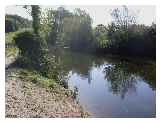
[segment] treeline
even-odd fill
[[[25,28],[31,28],[32,24],[32,21],[29,20],[17,15],[11,15],[7,14],[6,16],[5,14],[5,30],[6,34],[8,32],[14,32],[20,29]]]
[[[46,9],[45,11],[41,11],[40,6],[38,10],[36,6],[32,6],[33,12],[30,12],[33,18],[33,22],[31,23],[27,20],[23,19],[20,17],[15,15],[14,17],[10,15],[6,15],[6,31],[13,31],[15,27],[21,28],[21,26],[25,27],[29,27],[32,25],[34,33],[39,35],[49,46],[51,45],[57,48],[69,48],[72,50],[88,52],[99,54],[114,54],[130,56],[152,57],[155,58],[156,56],[156,24],[152,22],[152,25],[145,25],[137,23],[137,15],[132,13],[125,5],[120,8],[114,9],[110,12],[112,18],[112,22],[107,25],[100,24],[95,27],[92,26],[92,19],[89,14],[84,11],[80,9],[76,9],[72,12],[62,7],[57,8],[56,10],[50,9]],[[15,24],[15,20],[17,20],[16,23],[23,23],[22,25],[20,24],[19,25]],[[10,20],[13,22],[8,22],[9,18],[13,18]],[[18,19],[12,19],[16,17]],[[38,13],[37,15],[34,13]],[[14,23],[10,24],[7,23]]]
[[[53,23],[51,24],[49,24],[51,28],[50,29],[47,33],[46,35],[49,35],[48,39],[48,43],[57,47],[68,47],[72,49],[72,50],[85,51],[90,51],[92,47],[93,41],[92,21],[92,20],[88,13],[80,9],[75,9],[74,13],[67,10],[62,7],[60,7],[56,10],[48,10],[46,11],[46,15],[52,15],[52,17],[47,19],[52,19],[49,21]],[[42,21],[42,27],[45,25]]]
[[[75,11],[71,12],[67,10],[60,6],[57,10],[47,10],[42,14],[46,16],[41,17],[41,26],[42,30],[46,30],[45,35],[48,43],[57,47],[67,47],[73,50],[82,51],[92,52],[97,53],[102,53],[104,54],[109,53],[122,55],[137,56],[141,56],[156,57],[156,23],[149,26],[141,24],[137,24],[137,15],[131,14],[130,10],[126,6],[122,6],[122,8],[115,9],[110,13],[113,19],[111,23],[105,26],[105,25],[100,24],[95,27],[92,27],[92,20],[89,14],[83,10],[79,9],[75,9]]]
[[[122,55],[133,56],[142,56],[155,57],[156,55],[156,26],[157,25],[153,24],[150,26],[141,25],[137,24],[129,25],[127,29],[125,30],[121,29],[123,28],[121,27],[117,29],[116,24],[115,26],[113,22],[112,25],[107,26],[109,27],[106,27],[102,25],[98,25],[95,29],[95,39],[96,45],[95,43],[96,51],[96,52],[103,53],[110,53]]]

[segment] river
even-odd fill
[[[97,56],[89,54],[80,53],[67,51],[64,51],[56,55],[56,59],[60,61],[63,64],[65,72],[67,72],[68,78],[68,85],[69,89],[75,90],[76,88],[77,92],[76,101],[80,103],[84,110],[88,111],[92,117],[156,117],[156,90],[155,92],[156,86],[156,65],[155,61],[151,61],[147,59],[126,58],[122,57],[114,56]]]

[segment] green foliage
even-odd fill
[[[101,25],[97,25],[94,29],[94,33],[95,45],[96,48],[102,48],[102,49],[107,47],[108,42],[107,35],[107,29],[104,25],[100,24]]]
[[[15,24],[13,20],[11,19],[6,19],[5,22],[5,30],[6,34],[8,32],[13,32],[17,30],[15,27]]]
[[[14,56],[15,57],[18,51],[18,49],[17,48],[13,48],[9,47],[11,48],[6,48],[5,51],[5,56],[7,57]]]
[[[15,44],[15,40],[14,39],[16,35],[16,34],[26,31],[31,31],[31,29],[29,28],[24,28],[19,30],[15,32],[13,32],[5,33],[5,45],[14,45]]]
[[[130,12],[130,10],[125,6],[123,6],[122,9],[116,8],[118,9],[114,9],[111,13],[111,17],[112,15],[113,19],[112,23],[107,26],[105,30],[105,26],[101,25],[98,25],[94,30],[95,45],[97,53],[99,51],[105,53],[109,53],[122,55],[137,56],[142,56],[155,57],[156,53],[156,26],[157,25],[153,24],[150,26],[140,25],[136,24],[136,15],[132,14],[130,14],[134,12]]]
[[[138,56],[144,56],[155,57],[156,53],[156,37],[155,39],[156,33],[156,28],[154,24],[152,26],[138,25],[130,25],[127,30],[124,30],[120,29],[116,30],[116,26],[112,27],[114,28],[109,28],[108,33],[108,37],[109,41],[107,50],[110,52],[112,52],[123,55]],[[113,30],[115,31],[112,31]]]
[[[26,31],[18,34],[17,35],[15,38],[15,42],[20,51],[19,50],[20,56],[18,60],[19,64],[19,65],[26,68],[33,69],[37,70],[41,75],[48,78],[53,79],[59,83],[59,84],[64,86],[65,87],[67,86],[65,80],[66,80],[63,76],[63,72],[61,72],[61,68],[59,64],[56,61],[55,63],[55,58],[50,56],[48,52],[48,50],[46,42],[42,40],[39,36],[30,31]]]
[[[14,38],[13,40],[14,36],[15,38],[16,32],[8,32],[10,33],[5,33],[5,42],[6,46],[8,44],[14,44]]]
[[[39,60],[40,57],[47,52],[46,48],[47,46],[45,42],[46,41],[43,41],[40,37],[36,35],[32,32],[28,31],[23,31],[25,32],[18,33],[14,39],[15,39],[15,42],[20,51],[20,55],[26,58],[30,61],[32,61],[33,65],[35,65],[37,67]]]
[[[6,33],[11,32],[13,32],[23,28],[30,28],[31,26],[31,21],[29,21],[29,20],[24,18],[17,15],[5,15],[5,31]]]
[[[40,29],[40,33],[41,37],[42,37],[46,40],[47,40],[48,43],[48,36],[50,31],[51,31],[53,24],[52,22],[54,17],[54,11],[49,9],[44,10],[46,11],[41,12],[40,19],[40,24],[41,22]]]
[[[37,5],[31,5],[32,9],[31,14],[33,20],[32,25],[33,29],[35,34],[39,34],[40,26],[40,7]]]
[[[52,16],[51,20],[52,19],[50,22],[52,23],[51,26],[51,32],[50,30],[48,40],[49,44],[56,45],[60,45],[62,41],[62,44],[64,40],[63,39],[63,31],[62,33],[63,29],[62,31],[64,20],[64,18],[72,16],[72,13],[71,13],[67,10],[62,7],[59,7],[58,9],[54,11],[55,10],[51,10],[50,13]]]
[[[91,25],[92,21],[90,17],[86,12],[79,9],[77,9],[73,15],[69,17],[65,17],[63,20],[62,28],[62,32],[60,34],[61,39],[60,37],[61,42],[63,42],[63,45],[67,46],[74,50],[87,50],[91,49],[92,45],[92,40],[93,36],[92,33],[92,29]]]
[[[49,79],[45,77],[44,77],[37,72],[35,71],[25,70],[21,70],[20,73],[20,78],[22,78],[26,81],[30,81],[43,87],[47,87],[48,89],[48,87],[53,88],[57,87],[57,83],[53,80],[55,79]]]

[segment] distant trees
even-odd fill
[[[137,24],[137,15],[133,11],[129,10],[127,6],[122,6],[121,8],[117,8],[112,10],[110,14],[112,15],[113,21],[107,26],[100,24],[93,28],[92,27],[92,20],[88,13],[87,13],[83,10],[79,9],[75,9],[75,11],[74,12],[70,12],[62,7],[61,7],[56,10],[47,11],[53,16],[50,19],[50,32],[48,32],[48,42],[53,45],[55,46],[59,46],[63,47],[65,46],[69,47],[74,50],[85,51],[93,51],[103,53],[111,53],[123,55],[142,56],[151,56],[155,57],[155,38],[156,34],[155,23],[151,26],[141,25]]]
[[[29,20],[24,18],[17,15],[7,15],[9,14],[5,15],[5,30],[6,34],[8,32],[13,32],[23,28],[30,28],[31,27],[31,23],[33,23]]]
[[[76,9],[72,16],[65,18],[64,19],[63,27],[62,32],[64,40],[63,38],[64,41],[65,39],[65,44],[71,48],[71,49],[78,50],[84,50],[82,49],[86,50],[90,48],[91,50],[92,40],[92,26],[91,28],[92,21],[90,17],[86,12],[79,9]]]
[[[93,31],[94,37],[94,39],[95,43],[94,43],[96,48],[101,48],[102,49],[107,47],[108,40],[107,37],[107,27],[101,24],[100,24],[96,26]]]
[[[118,29],[128,30],[128,27],[131,25],[136,24],[136,20],[137,18],[135,13],[132,12],[134,11],[130,11],[127,6],[122,6],[122,8],[118,8],[114,9],[111,13],[112,19],[113,17],[113,22],[116,26],[117,30]]]
[[[137,15],[135,14],[131,11],[125,6],[123,6],[122,9],[116,8],[118,9],[114,9],[111,13],[111,15],[113,19],[112,23],[108,25],[105,33],[103,35],[102,33],[100,34],[104,36],[98,36],[95,32],[95,38],[99,38],[100,41],[96,41],[99,43],[96,45],[100,45],[103,41],[104,42],[102,47],[98,46],[100,47],[96,48],[96,51],[106,53],[111,53],[123,55],[136,56],[144,56],[155,57],[156,53],[156,26],[157,25],[153,24],[150,26],[136,24],[137,22],[136,21]],[[97,26],[95,29],[96,30]]]
[[[71,49],[78,50],[85,49],[89,48],[92,44],[92,25],[91,27],[92,21],[89,15],[85,11],[78,9],[74,9],[76,10],[72,13],[62,7],[61,7],[56,10],[51,12],[54,14],[52,22],[52,24],[53,22],[51,31],[49,34],[49,43],[54,45],[61,46],[67,46],[71,48]]]
[[[109,46],[112,48],[114,48],[113,50],[116,52],[122,52],[122,53],[126,52],[127,45],[125,45],[129,42],[127,41],[130,41],[129,36],[130,32],[129,34],[129,28],[133,26],[134,25],[136,25],[136,15],[134,15],[132,11],[128,11],[130,10],[126,7],[128,6],[122,6],[122,8],[120,9],[118,8],[114,9],[111,13],[111,17],[112,15],[113,20],[111,25],[109,25],[108,32],[109,32],[108,35],[109,40],[111,41]]]
[[[73,50],[84,51],[89,51],[99,53],[104,53],[104,54],[108,53],[124,55],[135,56],[144,56],[155,57],[156,47],[156,26],[154,23],[150,26],[143,25],[137,24],[137,15],[133,11],[129,10],[127,6],[123,6],[120,8],[113,9],[110,14],[114,20],[107,26],[100,24],[95,27],[92,27],[92,20],[90,16],[86,11],[79,9],[75,9],[75,11],[71,12],[60,6],[57,10],[50,9],[46,9],[48,10],[40,12],[40,7],[36,5],[32,5],[30,6],[24,6],[29,12],[32,17],[32,27],[35,34],[42,37],[45,42],[56,47],[67,47]],[[6,19],[6,27],[8,31],[16,30],[17,26],[18,25],[14,23],[21,23],[17,16],[16,19]]]
[[[62,28],[63,28],[62,26],[64,22],[63,23],[64,19],[64,18],[72,16],[72,13],[71,13],[67,10],[62,7],[59,7],[58,9],[54,11],[52,10],[50,11],[52,15],[52,18],[51,23],[52,21],[51,31],[49,33],[49,37],[48,42],[53,45],[55,45],[57,43],[61,43],[62,41],[62,36],[63,38],[62,33]]]

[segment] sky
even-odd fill
[[[72,11],[74,11],[75,8],[79,8],[86,11],[91,17],[93,21],[93,26],[95,26],[99,24],[103,24],[105,25],[109,24],[112,20],[112,17],[110,15],[111,10],[113,10],[115,8],[119,8],[122,6],[96,6],[90,5],[92,6],[86,5],[87,6],[73,5],[69,6],[61,5],[66,9]],[[150,6],[144,5],[146,6],[139,5],[135,5],[137,6],[127,6],[132,12],[137,14],[137,23],[140,24],[150,25],[153,23],[151,22],[156,22],[156,11],[155,6]],[[5,13],[8,14],[16,14],[25,18],[31,19],[31,17],[27,11],[26,13],[26,9],[22,8],[22,6],[7,6],[5,10]],[[47,8],[57,9],[60,6],[41,6],[42,10],[42,11]]]

